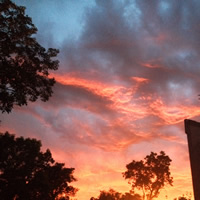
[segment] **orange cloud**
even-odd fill
[[[143,142],[150,143],[157,138],[160,138],[160,143],[173,143],[173,145],[184,145],[186,148],[186,143],[180,142],[179,135],[171,135],[161,129],[163,126],[176,125],[182,122],[186,118],[191,118],[200,115],[200,111],[197,106],[189,106],[179,103],[171,105],[166,104],[164,100],[157,95],[150,94],[138,97],[135,94],[142,85],[152,83],[149,79],[141,77],[132,77],[133,85],[107,84],[93,80],[89,80],[73,75],[68,74],[66,75],[55,75],[57,82],[63,86],[60,94],[64,94],[78,88],[82,91],[87,91],[87,96],[92,96],[109,101],[108,107],[113,111],[110,115],[105,115],[99,114],[100,110],[95,110],[89,106],[91,105],[95,108],[98,104],[89,98],[84,100],[88,104],[84,104],[79,100],[85,98],[82,92],[76,94],[81,96],[75,96],[55,112],[52,112],[53,108],[49,109],[45,109],[45,105],[50,106],[50,104],[39,105],[39,109],[32,107],[26,115],[31,116],[45,128],[46,133],[56,134],[48,138],[46,145],[51,144],[52,149],[54,156],[58,161],[67,163],[67,166],[71,166],[76,168],[76,176],[79,181],[73,185],[81,188],[77,195],[77,199],[82,199],[83,195],[89,199],[92,196],[97,196],[100,190],[107,190],[111,187],[118,191],[125,192],[131,188],[123,178],[121,174],[124,170],[126,164],[135,158],[133,154],[138,154],[138,150],[134,150],[134,146],[139,146]],[[175,189],[168,188],[167,191],[163,191],[161,198],[167,193],[168,197],[176,197],[182,191],[180,187],[184,187],[184,190],[191,191],[191,182],[187,183],[190,175],[185,167],[179,174],[178,169],[174,167],[175,177]],[[68,112],[64,110],[72,105],[70,101],[74,101],[72,111],[80,112],[80,108],[84,112],[83,116]],[[167,153],[170,151],[175,152],[180,152],[180,149],[174,149],[170,146]],[[15,111],[22,114],[22,108]],[[34,132],[29,131],[29,135],[34,135]],[[180,175],[185,172],[185,177]],[[70,87],[70,91],[64,90]],[[63,98],[63,103],[67,100]],[[150,149],[147,144],[146,149]],[[58,106],[54,103],[52,106]],[[83,105],[89,105],[85,108]],[[102,104],[106,103],[102,100]],[[87,119],[88,113],[90,115]],[[70,120],[68,122],[67,116]],[[62,96],[58,98],[62,99]]]
[[[199,87],[199,46],[197,42],[200,34],[196,28],[199,23],[199,1],[185,1],[181,7],[179,1],[137,1],[95,1],[94,5],[89,5],[88,1],[80,1],[84,4],[74,1],[48,4],[45,11],[54,11],[54,21],[49,22],[49,14],[45,12],[39,1],[34,1],[34,6],[28,1],[23,1],[29,8],[26,12],[30,12],[39,27],[39,33],[38,38],[47,46],[53,46],[60,49],[59,59],[61,64],[57,73],[52,75],[56,78],[57,83],[53,89],[54,93],[48,102],[44,103],[38,101],[21,108],[14,108],[14,112],[8,115],[2,115],[0,127],[2,131],[8,130],[16,134],[41,139],[44,146],[50,148],[53,152],[55,159],[75,168],[75,172],[78,179],[77,185],[80,189],[77,195],[78,200],[88,200],[92,196],[97,196],[100,190],[112,188],[122,192],[128,191],[130,187],[122,178],[121,173],[127,164],[133,159],[141,159],[151,151],[165,150],[172,158],[173,162],[172,170],[175,182],[174,187],[163,190],[160,199],[164,200],[167,193],[169,199],[173,199],[184,192],[192,190],[191,179],[187,148],[187,139],[184,133],[183,120],[187,118],[195,118],[199,120],[200,113],[198,97]],[[60,12],[68,10],[70,12]],[[68,16],[73,14],[73,18]],[[61,15],[64,20],[60,20]]]
[[[140,62],[139,64],[144,67],[152,69],[158,68],[162,68],[162,66],[160,64],[160,60],[158,59],[156,60],[150,60],[146,62]]]
[[[131,77],[132,79],[133,80],[137,82],[138,83],[148,83],[149,81],[149,79],[141,77]]]

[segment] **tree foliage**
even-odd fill
[[[39,44],[33,36],[37,31],[37,29],[32,22],[32,19],[25,14],[25,7],[19,6],[9,0],[2,0],[0,3],[0,110],[3,112],[10,112],[15,104],[20,106],[27,105],[27,101],[35,101],[39,98],[43,101],[47,101],[52,93],[52,87],[55,82],[54,78],[49,78],[49,70],[57,70],[58,66],[58,60],[52,59],[58,55],[58,50],[50,48],[47,50]]]
[[[191,200],[191,199],[183,196],[181,197],[176,198],[173,200]]]
[[[123,194],[115,191],[116,190],[111,189],[108,191],[100,191],[100,194],[98,198],[94,198],[93,196],[90,200],[141,200],[141,199],[140,195],[136,194],[127,193]]]
[[[141,196],[138,194],[130,193],[126,192],[128,193],[123,194],[121,198],[121,200],[141,200]]]
[[[178,200],[189,200],[191,199],[187,199],[186,197],[179,197]]]
[[[59,199],[60,195],[64,194],[67,196],[76,194],[77,189],[68,184],[76,180],[73,175],[74,168],[65,168],[63,163],[59,163],[55,162],[51,155],[51,151],[47,149],[45,153],[41,152],[41,142],[35,139],[31,139],[29,138],[25,139],[22,137],[15,138],[15,136],[10,134],[7,132],[4,134],[0,134],[0,196],[2,200],[22,199],[35,200],[52,200]]]
[[[120,193],[115,191],[116,190],[111,189],[107,192],[108,191],[100,191],[100,194],[98,198],[91,198],[91,200],[119,200],[121,195]]]
[[[159,195],[161,189],[167,184],[172,185],[173,181],[173,179],[170,174],[170,168],[169,168],[171,160],[162,150],[159,154],[152,152],[143,159],[145,160],[137,161],[133,160],[132,162],[126,165],[127,171],[124,172],[123,175],[125,179],[128,179],[133,191],[136,189],[142,190],[143,196],[143,200],[148,199],[146,200],[151,200],[155,198]]]
[[[174,198],[174,200],[191,200],[192,198],[192,193],[190,192],[191,193],[186,192],[186,194],[182,194],[184,195],[177,197],[179,198]]]

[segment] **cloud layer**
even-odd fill
[[[77,198],[85,200],[97,195],[99,190],[113,188],[120,191],[127,191],[130,187],[123,180],[121,173],[125,169],[125,165],[133,159],[141,159],[151,151],[165,150],[173,159],[174,189],[163,190],[163,195],[167,195],[172,198],[187,191],[192,191],[186,137],[184,133],[183,122],[184,118],[192,118],[200,121],[200,103],[198,99],[200,81],[199,77],[200,71],[199,61],[200,47],[198,43],[200,32],[199,24],[200,18],[199,10],[200,2],[195,0],[187,1],[159,1],[155,0],[149,1],[141,0],[129,1],[100,0],[87,3],[68,1],[50,2],[47,6],[45,1],[36,2],[30,1],[15,1],[19,4],[24,3],[29,14],[38,28],[37,39],[47,47],[55,47],[60,49],[59,59],[61,68],[53,75],[58,80],[54,88],[54,94],[50,101],[45,103],[39,102],[20,108],[16,107],[11,115],[1,114],[2,122],[1,130],[9,130],[17,134],[41,139],[45,147],[51,148],[55,158],[76,168],[78,179],[77,185],[80,189]],[[183,153],[187,156],[182,157]]]

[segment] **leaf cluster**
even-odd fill
[[[116,190],[111,189],[108,191],[100,191],[100,194],[98,198],[94,198],[93,196],[90,200],[141,200],[141,199],[140,195],[132,193],[127,193],[123,194],[115,191]]]
[[[37,29],[33,23],[31,18],[25,15],[25,7],[18,6],[9,0],[3,0],[0,4],[0,110],[3,112],[10,112],[15,104],[20,106],[27,105],[27,101],[35,101],[39,98],[43,101],[47,101],[52,93],[52,87],[55,82],[54,78],[49,78],[49,70],[57,70],[59,62],[52,58],[56,57],[59,51],[55,49],[50,48],[47,50],[39,44],[33,36],[33,35],[37,33]]]
[[[31,138],[24,139],[23,137],[15,138],[15,136],[10,134],[7,132],[4,134],[0,134],[0,193],[1,199],[18,199],[41,200],[39,199],[51,200],[56,199],[59,195],[64,193],[68,195],[73,195],[76,193],[77,189],[68,184],[76,180],[73,175],[74,168],[65,168],[63,163],[58,163],[53,160],[50,150],[47,149],[44,153],[40,151],[41,147],[41,142],[35,139],[29,139]]]
[[[172,185],[173,181],[173,178],[171,177],[170,170],[169,165],[170,167],[171,159],[165,154],[162,150],[159,154],[152,152],[143,159],[145,160],[137,161],[133,160],[132,162],[126,165],[127,171],[123,173],[124,178],[129,180],[129,182],[132,186],[132,190],[136,189],[142,190],[143,194],[143,199],[147,198],[147,199],[151,200],[159,195],[159,191],[167,184]]]

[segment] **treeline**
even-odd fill
[[[0,196],[2,200],[68,200],[75,195],[78,190],[79,189],[74,187],[70,184],[77,180],[74,176],[75,168],[67,168],[64,163],[57,163],[52,157],[51,151],[48,149],[44,152],[40,151],[42,146],[41,141],[34,139],[21,137],[17,137],[7,132],[5,133],[0,133]],[[173,179],[170,172],[170,167],[171,159],[162,150],[159,154],[152,152],[142,160],[138,161],[133,160],[133,161],[126,165],[126,171],[121,174],[127,180],[131,186],[130,192],[123,194],[111,189],[108,191],[100,191],[99,197],[91,197],[90,200],[152,200],[158,197],[161,189],[168,185],[172,185]],[[188,200],[191,198],[180,197],[175,200]]]
[[[41,151],[41,142],[35,139],[19,137],[15,137],[15,136],[7,132],[0,134],[0,195],[2,200],[17,199],[25,199],[34,200],[38,199],[53,200],[67,199],[71,196],[75,195],[78,189],[69,184],[77,179],[73,176],[75,168],[66,168],[64,163],[55,162],[49,149],[44,152]],[[124,178],[128,180],[131,186],[131,192],[129,193],[122,194],[111,189],[107,192],[102,190],[98,198],[92,197],[91,200],[135,200],[146,199],[151,200],[158,197],[161,189],[167,184],[172,185],[172,179],[169,166],[170,166],[171,160],[162,150],[159,154],[152,152],[143,159],[145,160],[137,161],[134,160],[126,165],[127,170],[122,174]],[[143,195],[136,194],[136,190],[141,190]]]

